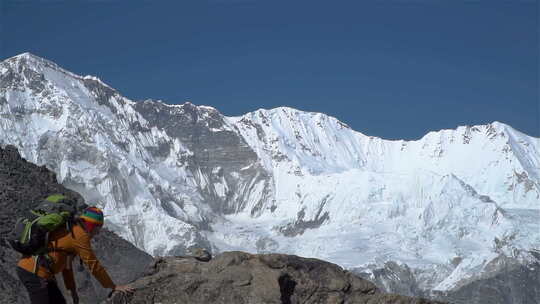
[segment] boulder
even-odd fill
[[[153,303],[170,304],[178,303],[219,304],[293,304],[297,303],[316,304],[378,304],[387,303],[416,304],[441,303],[433,301],[381,293],[374,284],[355,275],[334,264],[321,260],[281,254],[252,254],[237,251],[223,253],[208,262],[190,256],[158,258],[149,269],[147,274],[131,284],[137,290],[131,295],[116,293],[105,303],[112,304],[122,304],[126,303],[139,304]]]

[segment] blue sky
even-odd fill
[[[506,123],[529,135],[540,136],[539,114],[539,3],[535,1],[452,1],[433,0],[353,1],[265,1],[252,0],[178,1],[43,1],[2,0],[0,10],[0,60],[28,51],[48,59],[77,74],[96,75],[126,96],[136,100],[151,98],[173,103],[190,102],[214,106],[225,115],[234,116],[258,109],[285,106],[332,115],[364,134],[391,139],[418,139],[429,131],[499,121]]]

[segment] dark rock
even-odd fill
[[[484,271],[471,278],[465,279],[457,283],[454,288],[444,292],[420,289],[421,280],[427,279],[421,277],[421,272],[416,273],[405,264],[400,265],[394,262],[388,262],[381,268],[374,268],[369,272],[362,271],[357,269],[351,271],[363,278],[371,281],[383,291],[417,297],[426,297],[436,300],[444,301],[454,304],[540,304],[540,253],[533,251],[528,252],[533,258],[531,261],[525,262],[502,254],[486,265]],[[434,273],[452,271],[441,266]],[[452,262],[455,266],[461,262],[461,258],[457,257]]]
[[[191,255],[195,258],[200,261],[207,262],[211,260],[212,258],[211,254],[205,249],[203,248],[194,248],[190,250]]]
[[[427,296],[419,286],[414,273],[406,264],[401,265],[392,261],[387,261],[383,267],[372,269],[370,273],[365,273],[358,271],[352,271],[361,277],[371,281],[377,285],[377,286],[386,291],[402,295],[421,297]]]
[[[320,227],[324,222],[330,220],[328,212],[321,213],[323,209],[330,197],[330,195],[325,196],[319,204],[319,207],[314,219],[308,220],[304,220],[305,214],[305,208],[299,211],[297,216],[297,220],[282,227],[278,227],[278,229],[283,235],[288,237],[292,237],[303,234],[307,229],[315,229]]]
[[[21,158],[17,150],[13,146],[8,146],[4,149],[0,148],[0,286],[0,303],[28,303],[27,294],[15,274],[15,267],[20,255],[11,249],[4,239],[11,230],[16,220],[26,211],[36,206],[43,198],[52,193],[61,193],[80,201],[84,201],[81,196],[57,183],[56,175],[43,166],[39,167]],[[93,246],[96,254],[111,276],[117,284],[127,283],[143,275],[149,265],[153,260],[150,256],[108,230],[104,229],[93,241]],[[109,291],[102,288],[98,282],[86,271],[80,272],[75,271],[81,303],[92,303],[96,301],[105,299]]]

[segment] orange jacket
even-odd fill
[[[49,279],[53,278],[55,274],[62,272],[66,288],[72,290],[76,289],[71,262],[74,256],[78,255],[87,266],[92,274],[101,284],[105,288],[115,288],[115,285],[105,269],[101,266],[92,249],[90,236],[80,225],[74,225],[72,230],[73,234],[65,229],[53,232],[49,237],[49,247],[52,251],[48,252],[53,262],[50,269],[41,265],[38,269],[37,274],[41,278]],[[35,261],[33,257],[25,257],[19,259],[18,266],[30,272],[34,272]]]

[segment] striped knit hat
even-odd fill
[[[102,210],[96,207],[89,207],[85,209],[80,217],[80,219],[82,219],[87,231],[91,232],[97,227],[101,227],[104,223],[104,218]]]

